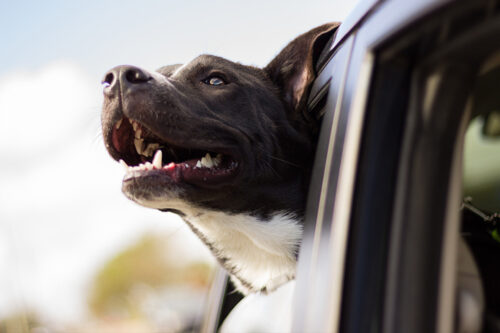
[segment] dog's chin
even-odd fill
[[[235,160],[222,161],[217,167],[208,168],[196,166],[197,162],[193,161],[188,161],[180,163],[171,163],[166,167],[159,169],[146,169],[146,167],[129,167],[122,183],[122,191],[128,198],[143,206],[157,209],[183,211],[187,202],[190,207],[202,205],[203,202],[217,200],[219,196],[234,184],[237,180],[239,172],[239,165]]]

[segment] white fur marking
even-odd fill
[[[262,290],[272,291],[295,276],[296,256],[302,235],[302,224],[290,214],[283,212],[278,213],[269,220],[264,221],[247,214],[231,214],[195,207],[181,199],[171,197],[167,200],[149,201],[131,197],[131,199],[144,206],[159,209],[168,207],[179,210],[186,214],[185,219],[216,249],[214,255],[227,260],[228,267],[234,268],[237,276],[252,286],[250,288],[238,282],[238,289],[245,293]]]
[[[219,212],[208,212],[200,217],[188,219],[217,249],[223,257],[228,258],[229,264],[237,269],[237,276],[252,284],[252,289],[259,290],[266,288],[269,292],[295,276],[296,255],[302,234],[302,226],[293,218],[284,214],[278,214],[268,221],[262,221],[252,216],[242,214],[232,215]]]

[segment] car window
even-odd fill
[[[488,118],[487,120],[485,116],[479,116],[472,120],[469,126],[466,134],[464,152],[464,195],[470,198],[474,205],[483,210],[489,212],[500,212],[500,135],[496,133],[489,135],[484,132],[487,126],[495,126],[488,123],[495,121],[496,113]]]
[[[463,191],[464,201],[462,205],[463,215],[461,229],[461,238],[465,241],[466,249],[470,254],[469,264],[462,260],[458,272],[457,319],[457,326],[477,328],[473,331],[495,332],[500,330],[500,289],[497,282],[500,278],[500,270],[497,265],[500,254],[500,232],[499,228],[500,196],[500,124],[500,96],[498,92],[498,86],[500,82],[500,54],[498,50],[485,60],[480,67],[474,90],[470,99],[472,118],[468,125],[464,141],[463,164]],[[462,255],[462,259],[468,255]]]

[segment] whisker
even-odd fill
[[[265,155],[270,158],[281,162],[298,168],[303,168],[303,167],[297,164],[286,160],[281,158],[279,158],[270,154]],[[264,152],[266,151],[262,148],[258,146],[255,147]]]
[[[272,166],[269,162],[266,162],[266,166],[274,173],[276,177],[281,178],[281,176]]]
[[[270,156],[270,158],[287,164],[298,168],[302,168],[303,167],[299,165],[289,161],[276,157],[272,155],[268,155],[269,158]]]

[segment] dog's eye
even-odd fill
[[[218,86],[226,84],[226,82],[220,77],[216,76],[212,76],[207,78],[206,79],[202,81],[206,84],[214,86]]]

